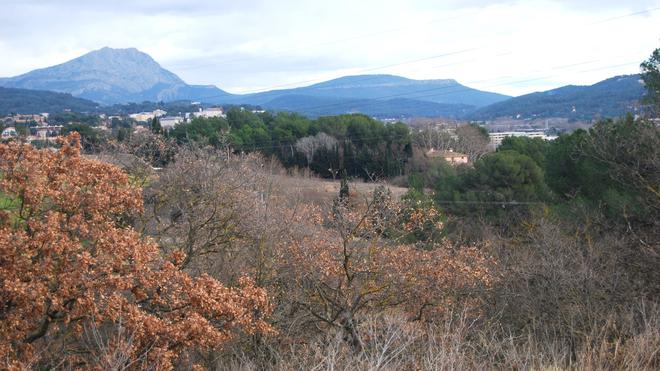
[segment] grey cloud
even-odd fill
[[[547,2],[560,4],[568,9],[583,10],[628,9],[632,11],[638,11],[660,7],[660,2],[656,0],[547,0]],[[449,3],[453,7],[457,8],[484,7],[500,5],[527,4],[529,0],[451,0],[448,2],[442,2],[441,4],[446,7]],[[423,1],[423,6],[429,9],[437,8],[439,3],[432,1]]]
[[[51,65],[100,47],[135,47],[150,54],[159,62],[191,83],[215,83],[222,87],[229,86],[250,87],[276,84],[280,81],[302,80],[314,73],[329,75],[331,71],[387,65],[402,60],[409,60],[433,54],[434,48],[460,49],[456,44],[471,46],[477,40],[516,28],[518,24],[513,19],[498,25],[498,19],[488,18],[491,10],[496,17],[503,14],[491,5],[508,5],[514,11],[521,9],[531,14],[548,10],[556,17],[564,12],[589,22],[603,18],[625,16],[624,22],[636,22],[629,15],[644,9],[660,7],[660,0],[543,0],[536,2],[517,0],[412,0],[405,2],[394,0],[335,0],[331,2],[295,0],[237,0],[231,1],[209,0],[188,1],[180,0],[79,0],[0,0],[2,7],[0,14],[0,52],[5,58],[0,67],[0,76],[14,75],[35,68]],[[488,29],[481,34],[470,23],[473,17],[489,24]],[[493,37],[503,47],[511,48],[513,40]],[[510,73],[505,65],[493,66],[493,73]],[[659,10],[651,14],[640,14],[639,29],[650,22],[643,23],[642,17],[660,15]],[[555,46],[551,55],[564,55],[566,47]],[[425,44],[416,41],[430,34],[438,36]],[[537,42],[523,38],[521,47],[534,46]],[[628,34],[636,31],[622,30],[616,34]],[[648,35],[649,31],[638,31],[638,35]],[[549,3],[560,4],[559,13],[556,5],[547,7]],[[461,72],[455,68],[451,77]]]
[[[57,12],[70,11],[78,11],[111,13],[152,15],[157,14],[196,14],[212,12],[217,13],[232,13],[249,11],[265,4],[266,0],[217,1],[211,0],[182,1],[178,0],[124,0],[102,1],[64,0],[57,0],[45,2],[41,0],[6,0],[4,6],[8,8],[29,8],[33,10],[38,9],[51,9]]]

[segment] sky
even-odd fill
[[[588,85],[612,76],[639,72],[639,64],[660,46],[660,0],[548,0],[544,1],[428,0],[336,0],[330,1],[274,0],[128,0],[83,1],[65,0],[0,0],[0,76],[7,77],[65,62],[90,51],[107,46],[117,48],[134,47],[151,55],[155,60],[190,84],[212,84],[232,93],[248,93],[307,85],[347,75],[368,74],[393,74],[415,79],[453,79],[470,87],[512,95],[541,91],[569,84]]]

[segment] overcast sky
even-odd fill
[[[591,84],[611,76],[638,72],[640,62],[648,57],[654,48],[660,47],[660,0],[565,0],[543,1],[429,0],[334,0],[330,1],[264,0],[117,0],[95,1],[53,0],[0,0],[0,76],[12,76],[63,62],[102,47],[135,47],[149,54],[163,66],[192,84],[213,84],[234,94],[307,85],[344,75],[386,73],[418,79],[452,78],[471,87],[514,95],[549,89],[568,84]]]

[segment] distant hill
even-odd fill
[[[62,64],[29,72],[15,77],[0,79],[0,85],[5,87],[62,92],[104,104],[150,101],[169,101],[186,99],[195,100],[206,97],[219,97],[229,94],[213,86],[202,86],[188,85],[173,73],[163,68],[148,55],[133,48],[127,49],[114,49],[106,47],[89,53]]]
[[[426,102],[463,105],[481,107],[510,98],[509,96],[473,89],[462,85],[452,79],[436,80],[415,80],[393,75],[358,75],[339,78],[305,87],[271,91],[260,93],[233,97],[232,99],[236,102],[268,106],[271,101],[288,96],[296,96],[298,101],[308,96],[311,104],[314,98],[353,99],[385,101],[389,99],[403,99]]]
[[[85,99],[73,97],[72,95],[65,93],[58,93],[46,91],[10,88],[4,88],[0,87],[0,116],[8,115],[13,113],[22,114],[33,114],[47,112],[51,113],[62,112],[67,109],[76,112],[94,112],[100,104]]]
[[[628,112],[634,112],[645,90],[639,75],[625,75],[607,79],[590,86],[575,86],[571,85],[543,92],[529,94],[502,101],[480,109],[469,115],[470,120],[490,120],[503,117],[537,118],[560,117],[588,120],[598,117],[614,117],[623,115]]]
[[[241,95],[230,94],[212,85],[189,85],[173,73],[163,68],[148,55],[135,49],[114,49],[105,47],[62,64],[29,72],[19,76],[0,79],[0,86],[16,88],[62,92],[108,105],[149,101],[153,102],[192,101],[214,104],[234,104],[259,105],[268,109],[287,109],[310,115],[358,112],[371,115],[392,117],[407,116],[436,116],[459,117],[475,109],[510,98],[504,95],[481,91],[464,86],[453,80],[414,80],[392,75],[368,75],[348,76],[304,87],[269,91],[261,93]]]
[[[336,115],[348,113],[360,113],[379,118],[398,118],[398,119],[422,116],[428,117],[460,118],[475,110],[474,106],[459,104],[445,104],[401,98],[390,99],[386,100],[341,98],[331,97],[321,97],[290,95],[285,95],[262,104],[262,106],[271,109],[298,112],[313,117],[328,115]]]
[[[130,103],[155,102],[198,101],[210,104],[219,104],[260,106],[266,109],[293,111],[312,116],[349,113],[362,113],[380,118],[429,117],[441,117],[480,120],[489,120],[501,117],[540,118],[549,117],[562,117],[588,120],[598,116],[617,116],[634,109],[644,90],[638,75],[620,76],[589,86],[567,86],[552,90],[512,98],[505,95],[473,89],[450,79],[428,80],[416,80],[386,74],[346,76],[304,87],[266,91],[261,93],[238,95],[228,93],[212,85],[189,85],[173,73],[163,68],[148,55],[135,49],[114,49],[106,47],[86,54],[63,64],[36,70],[14,77],[0,79],[1,87],[61,92],[107,105]],[[22,107],[36,107],[43,103],[42,96],[21,95],[25,101],[13,101],[17,106],[2,102],[9,111],[16,112]],[[80,109],[88,110],[83,103]]]

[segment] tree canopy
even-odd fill
[[[263,317],[269,314],[268,296],[247,278],[241,279],[241,287],[227,287],[205,274],[194,278],[179,268],[186,254],[163,255],[155,243],[143,239],[127,224],[130,212],[142,210],[141,190],[130,183],[127,175],[114,166],[86,159],[80,156],[80,135],[73,134],[63,140],[59,151],[41,150],[19,143],[0,144],[0,191],[8,201],[0,212],[0,358],[4,369],[38,365],[55,352],[72,367],[85,367],[85,334],[99,328],[116,328],[108,342],[122,342],[128,356],[144,359],[163,368],[169,368],[190,348],[213,349],[228,341],[237,329],[251,333],[270,330]],[[63,366],[43,364],[43,368]],[[131,338],[118,338],[127,332]]]
[[[649,58],[641,64],[642,75],[641,76],[646,86],[647,90],[646,99],[648,103],[654,106],[656,110],[660,110],[660,47],[654,50]]]

